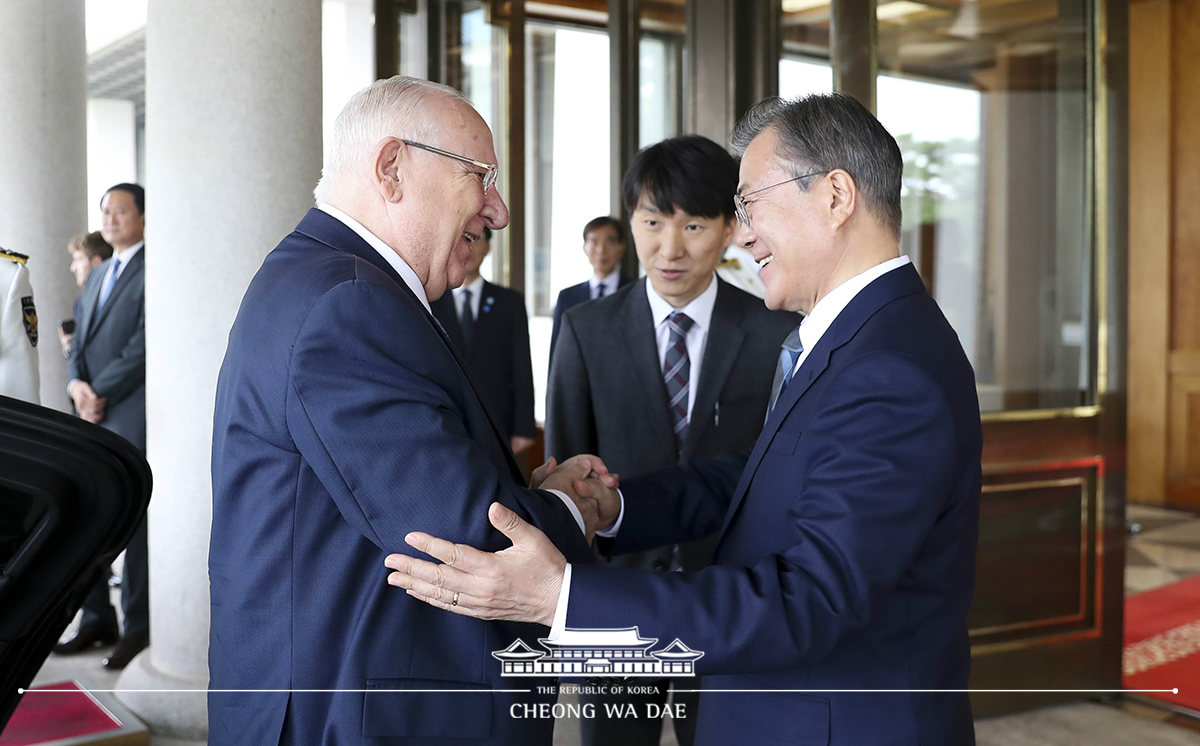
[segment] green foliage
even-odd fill
[[[904,213],[903,228],[907,230],[918,224],[954,220],[969,224],[977,219],[977,209],[981,178],[979,143],[975,139],[955,138],[945,141],[918,141],[910,134],[902,134],[896,138],[902,154],[904,166],[902,189],[902,201]]]

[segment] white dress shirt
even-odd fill
[[[869,284],[882,275],[911,263],[907,256],[900,256],[877,265],[849,279],[822,298],[800,324],[800,336],[804,351],[797,360],[795,371],[804,362],[809,352],[846,306]],[[547,639],[556,640],[564,628],[569,600],[571,573],[571,566],[569,562],[565,567],[563,579],[550,633]],[[619,518],[610,529],[597,533],[610,538],[618,533],[624,515],[623,495]],[[692,356],[690,334],[689,337],[689,356]],[[715,299],[715,282],[709,288],[714,288],[713,295]],[[711,305],[708,312],[711,319]]]
[[[120,252],[114,252],[114,256],[119,260],[119,265],[116,270],[116,279],[124,272],[130,260],[144,247],[144,241],[140,241],[135,244]],[[104,283],[109,282],[109,277],[113,272],[113,265],[110,264],[109,269],[104,279]],[[102,283],[101,288],[105,287]]]
[[[650,282],[646,282],[647,295],[654,321],[660,373],[665,365],[666,354],[670,346],[670,326],[666,319],[674,312],[684,313],[694,322],[685,337],[689,360],[689,384],[687,414],[690,419],[700,377],[700,371],[717,292],[716,273],[706,289],[686,306],[678,309],[673,307],[656,292]]]
[[[481,298],[483,292],[484,280],[482,276],[479,276],[471,283],[452,290],[456,314],[461,322],[463,316],[462,299],[463,292],[470,290],[471,296],[472,318],[478,321]]]
[[[594,299],[598,297],[598,285],[604,285],[604,296],[612,295],[619,288],[620,272],[618,268],[602,279],[595,272],[589,280],[590,299]]]
[[[877,265],[849,279],[823,297],[803,320],[799,328],[799,334],[803,349],[802,353],[797,359],[793,373],[801,366],[820,339],[848,304],[869,284],[882,275],[911,263],[909,257],[903,255]]]

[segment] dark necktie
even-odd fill
[[[465,289],[462,293],[463,300],[460,321],[461,329],[467,351],[471,350],[473,344],[474,326],[475,321],[472,306],[472,294],[469,289]]]
[[[795,363],[803,352],[803,346],[800,340],[798,325],[785,339],[782,345],[772,389],[768,414],[772,411],[785,390],[795,371]]]
[[[674,424],[677,451],[681,451],[687,434],[690,367],[686,338],[687,332],[695,322],[685,314],[674,312],[667,319],[670,335],[663,368],[663,374]]]
[[[596,298],[600,298],[604,296],[605,292],[605,287],[604,283],[599,283],[597,286],[597,291]]]
[[[100,294],[97,309],[102,308],[114,288],[120,266],[120,259],[114,256],[112,269],[107,278]]]

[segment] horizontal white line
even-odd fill
[[[83,691],[98,693],[264,693],[355,693],[378,692],[407,693],[531,693],[529,689],[417,689],[216,689],[120,689],[83,689]],[[18,694],[27,694],[81,691],[77,689],[40,689],[28,690],[18,688]]]
[[[674,689],[682,693],[805,693],[810,694],[833,693],[1168,693],[1179,694],[1178,687],[1171,689],[700,689],[694,690]],[[102,693],[330,693],[404,692],[419,693],[477,693],[484,692],[507,693],[532,693],[531,689],[480,689],[476,690],[454,689],[217,689],[124,689],[120,690],[84,689],[83,691]],[[81,691],[77,689],[18,689],[18,694]],[[587,688],[574,686],[569,692]]]
[[[1171,689],[710,689],[688,690],[677,689],[671,690],[683,693],[808,693],[812,694],[831,693],[1168,693],[1179,694],[1179,688]]]

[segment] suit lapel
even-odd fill
[[[144,245],[130,260],[126,267],[117,278],[112,291],[102,307],[94,308],[86,333],[85,339],[89,337],[108,315],[121,294],[143,270],[145,249]],[[107,272],[107,267],[111,266],[112,258],[101,267],[105,267],[95,298],[95,305],[98,305],[99,289],[102,289]]]
[[[424,306],[392,266],[372,247],[348,226],[336,218],[316,208],[311,208],[295,230],[300,233],[316,240],[334,249],[355,255],[380,269],[393,279],[402,291],[402,296],[415,306],[415,311],[440,337],[457,364],[461,374],[465,377],[493,432],[499,441],[513,480],[522,486],[526,485],[524,477],[514,459],[509,443],[478,396],[479,389],[467,363],[441,324]]]
[[[714,407],[740,352],[746,333],[740,326],[745,312],[736,303],[726,284],[718,279],[718,288],[701,366],[699,383],[689,422],[688,431],[682,454],[685,458],[691,455],[712,418]]]
[[[909,264],[889,272],[876,279],[856,295],[837,317],[796,372],[768,417],[761,434],[756,442],[737,486],[722,528],[722,542],[729,527],[732,523],[745,496],[749,485],[771,441],[785,419],[828,366],[832,352],[850,341],[870,318],[888,303],[907,295],[924,291],[923,282],[913,266]]]
[[[635,379],[634,385],[643,392],[646,407],[636,415],[645,417],[652,436],[662,447],[672,463],[678,460],[674,431],[666,389],[662,375],[658,352],[653,315],[647,298],[644,278],[629,292],[622,309],[623,323],[622,339]]]

